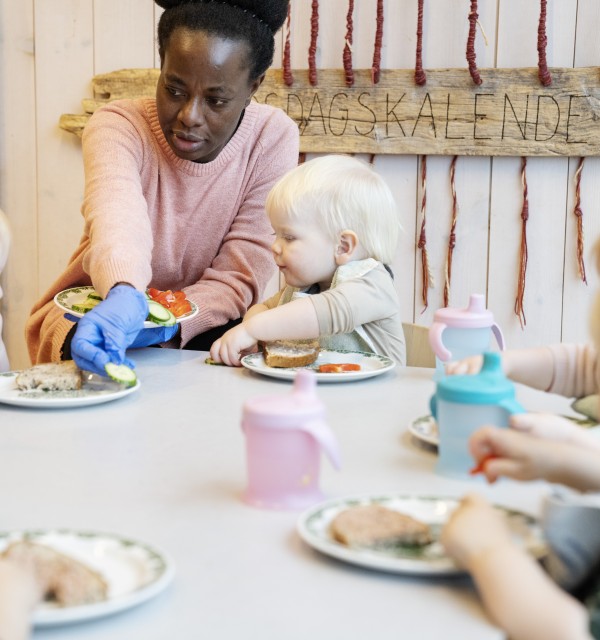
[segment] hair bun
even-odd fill
[[[154,0],[157,5],[166,10],[175,7],[179,5],[191,3],[200,4],[207,3],[212,1],[237,7],[252,14],[267,25],[275,34],[283,25],[286,19],[287,15],[289,0]]]

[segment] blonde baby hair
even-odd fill
[[[310,160],[291,170],[274,185],[266,200],[266,212],[283,211],[293,219],[310,217],[322,224],[324,230],[335,242],[343,230],[352,230],[357,234],[360,244],[371,257],[385,264],[391,263],[396,252],[399,233],[401,229],[397,207],[392,194],[384,180],[366,162],[350,156],[330,154]]]

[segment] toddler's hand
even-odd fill
[[[600,449],[600,441],[597,437],[571,421],[561,416],[548,413],[524,413],[511,416],[509,424],[512,429],[537,437],[556,441],[569,442],[576,445],[588,447],[596,449]]]
[[[494,553],[498,548],[512,544],[507,526],[500,513],[478,494],[468,494],[462,501],[460,505],[454,512],[444,527],[441,534],[441,541],[447,552],[460,567],[470,570],[478,557],[487,552]]]
[[[483,358],[480,354],[476,356],[473,356],[457,361],[446,364],[445,369],[447,375],[470,375],[477,374],[480,370],[483,362]]]
[[[228,331],[220,338],[213,343],[210,350],[210,357],[216,362],[225,364],[231,366],[241,366],[240,358],[242,354],[255,347],[257,342],[255,338],[249,334],[243,322]]]

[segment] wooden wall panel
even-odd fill
[[[1,283],[5,297],[0,303],[0,307],[4,319],[3,338],[7,347],[11,366],[16,369],[28,363],[23,335],[23,327],[30,310],[32,300],[37,295],[38,261],[37,193],[35,105],[34,24],[33,7],[31,3],[4,2],[0,8],[0,94],[2,102],[0,109],[0,206],[8,217],[12,231],[12,245],[7,265],[2,275]]]

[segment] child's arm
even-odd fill
[[[42,590],[37,581],[32,567],[23,567],[16,563],[8,560],[0,559],[0,640],[25,640],[29,637],[30,617],[33,608],[42,599]]]
[[[253,310],[264,305],[255,305],[246,315],[242,323],[227,332],[211,346],[210,355],[213,360],[232,366],[240,366],[241,354],[256,345],[257,341],[270,341],[280,339],[294,339],[315,338],[319,336],[319,327],[316,312],[312,303],[309,298],[305,297],[271,309]]]
[[[516,382],[541,390],[546,390],[551,386],[554,375],[554,361],[551,350],[545,347],[509,350],[502,352],[502,368],[507,377]],[[479,372],[483,359],[480,355],[463,359],[446,365],[446,372],[450,375],[474,374]]]
[[[586,640],[592,638],[587,630],[587,615],[582,605],[558,588],[527,553],[512,542],[506,525],[500,515],[482,498],[476,495],[468,495],[451,517],[442,532],[442,541],[447,551],[458,564],[470,572],[477,586],[486,609],[494,621],[506,631],[511,640]]]
[[[258,303],[250,307],[244,316],[243,321],[246,321],[256,314],[261,313],[268,310],[269,308],[268,306],[262,303]]]

